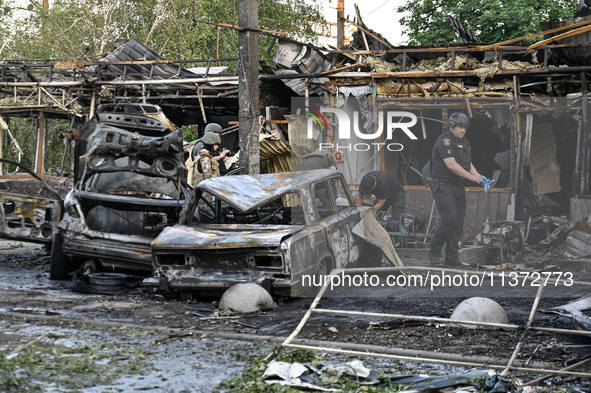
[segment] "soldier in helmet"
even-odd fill
[[[444,266],[461,266],[458,256],[459,242],[462,236],[466,205],[466,199],[463,183],[464,179],[481,184],[483,179],[472,163],[470,142],[464,138],[470,120],[464,113],[456,112],[451,115],[448,121],[449,131],[438,138],[432,151],[431,186],[431,191],[441,219],[431,242],[429,257],[430,264],[435,266],[440,265],[440,255],[445,244],[445,255]]]
[[[219,136],[212,132],[205,134],[201,141],[203,143],[203,147],[198,154],[197,158],[193,163],[193,169],[191,173],[191,177],[188,181],[189,185],[194,187],[200,182],[206,179],[220,176],[219,163],[213,159],[213,154],[217,149],[218,151],[221,141]]]
[[[220,148],[212,153],[214,160],[218,162],[220,170],[221,175],[225,175],[227,173],[227,169],[225,163],[225,157],[232,152],[225,148],[221,148],[221,142],[220,144]],[[215,123],[211,123],[206,126],[204,131],[204,135],[211,133],[213,133],[221,138],[221,134],[223,130],[219,124]],[[203,138],[198,142],[197,142],[193,150],[193,160],[197,156],[203,147]]]

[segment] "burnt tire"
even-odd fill
[[[68,271],[68,263],[67,259],[63,253],[63,238],[60,232],[54,235],[52,245],[50,263],[50,271],[49,278],[52,280],[64,280],[69,278]]]
[[[327,276],[332,270],[332,264],[330,259],[325,258],[317,265],[316,274],[317,275],[322,278],[323,277]]]

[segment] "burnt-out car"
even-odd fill
[[[182,131],[169,122],[158,106],[135,104],[112,104],[99,107],[96,115],[83,126],[76,138],[75,186],[64,200],[64,215],[58,226],[59,231],[54,235],[50,268],[50,279],[66,279],[69,273],[88,261],[99,270],[130,270],[148,273],[152,272],[152,260],[150,244],[163,229],[178,222],[181,211],[190,193],[186,181],[186,171],[183,160],[183,144]]]
[[[352,233],[352,229],[361,219],[361,211],[357,208],[341,173],[329,170],[310,171],[252,176],[244,175],[208,179],[197,185],[178,225],[167,228],[153,241],[154,277],[143,280],[145,285],[156,287],[164,294],[172,295],[187,291],[216,295],[235,284],[252,281],[260,284],[276,296],[299,296],[308,290],[302,284],[303,275],[326,275],[334,268],[341,268],[356,262],[365,242]]]
[[[0,238],[45,244],[51,245],[54,231],[62,215],[61,197],[66,194],[67,187],[71,185],[67,179],[51,176],[41,177],[25,166],[13,160],[0,158],[0,165],[9,164],[21,170],[20,174],[0,175]]]

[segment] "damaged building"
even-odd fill
[[[261,62],[259,71],[261,130],[260,139],[261,173],[281,173],[299,170],[303,156],[323,146],[334,151],[338,167],[353,190],[365,172],[384,169],[402,181],[407,192],[407,210],[429,219],[422,232],[433,232],[437,215],[430,192],[424,185],[421,172],[429,160],[434,142],[443,131],[449,115],[460,110],[471,118],[467,138],[471,141],[473,161],[479,172],[495,182],[487,191],[475,184],[465,184],[468,204],[463,240],[477,242],[487,222],[526,222],[528,236],[542,241],[558,224],[543,222],[542,217],[568,216],[571,226],[591,214],[591,193],[588,98],[589,47],[584,33],[543,45],[517,46],[509,42],[482,44],[461,22],[456,24],[463,43],[445,47],[395,47],[360,21],[352,41],[343,49],[328,49],[278,36],[269,51],[274,51],[274,65]],[[64,61],[33,64],[4,61],[0,66],[0,156],[30,166],[31,174],[8,162],[0,166],[0,235],[5,238],[50,243],[63,213],[47,189],[56,190],[61,200],[74,185],[69,177],[75,176],[84,141],[83,124],[97,115],[98,108],[118,104],[157,105],[173,126],[197,126],[201,136],[206,123],[220,123],[224,129],[222,145],[238,152],[238,58],[166,60],[138,40],[130,39],[96,62]],[[48,134],[48,123],[60,121],[64,128],[57,130],[62,159],[57,167],[47,162],[47,149],[54,136]],[[591,23],[588,18],[545,27],[545,39]],[[29,119],[37,131],[29,135],[15,134],[12,119]],[[351,129],[345,129],[335,109],[341,110],[351,121]],[[35,152],[21,148],[31,137],[37,141]],[[313,121],[314,110],[323,115],[321,123]]]

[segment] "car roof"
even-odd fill
[[[299,189],[305,188],[313,182],[320,180],[339,173],[329,169],[318,169],[320,170],[253,175],[245,175],[227,176],[211,178],[199,183],[195,188],[203,190],[221,199],[242,211],[250,210],[260,206],[278,197]]]

